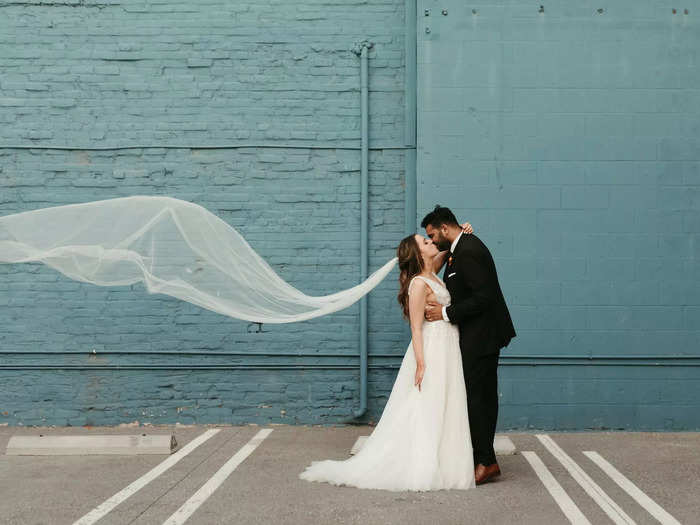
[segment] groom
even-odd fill
[[[463,235],[461,227],[450,209],[438,206],[424,217],[421,225],[440,251],[451,250],[443,277],[451,297],[451,305],[444,307],[436,303],[429,303],[426,307],[425,318],[430,321],[443,319],[459,326],[463,370],[467,393],[468,412],[475,467],[475,483],[479,485],[500,475],[493,444],[498,412],[497,369],[500,349],[508,345],[511,339],[516,336],[509,312],[499,285],[495,265],[489,250],[476,235]]]

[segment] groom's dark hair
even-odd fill
[[[454,214],[449,208],[436,205],[434,209],[424,217],[421,223],[421,227],[426,228],[428,224],[434,228],[439,229],[444,224],[448,225],[459,226],[459,224]]]

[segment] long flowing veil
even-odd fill
[[[0,263],[41,262],[76,280],[104,286],[127,285],[143,281],[149,293],[163,293],[234,318],[261,323],[285,323],[307,320],[343,309],[351,305],[380,283],[396,264],[395,257],[357,286],[330,295],[314,297],[304,294],[279,277],[234,228],[200,205],[168,197],[134,196],[29,211],[0,217]]]

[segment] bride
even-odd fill
[[[302,479],[365,488],[399,491],[420,491],[446,489],[466,489],[475,487],[473,457],[467,409],[466,391],[462,369],[458,327],[442,320],[431,322],[423,320],[426,301],[435,301],[445,305],[450,304],[450,294],[436,273],[442,267],[447,252],[439,252],[431,240],[416,234],[402,239],[397,251],[400,272],[398,301],[410,322],[412,337],[380,420],[360,451],[345,461],[330,460],[314,461],[298,476]],[[471,226],[464,224],[465,233],[471,233]]]

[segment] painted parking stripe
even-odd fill
[[[158,465],[107,500],[74,523],[74,525],[85,525],[92,524],[100,519],[125,500],[169,469],[195,449],[218,433],[221,429],[210,429],[191,441],[181,449],[174,454],[170,456]]]
[[[595,451],[585,451],[582,453],[595,463],[614,481],[653,516],[657,520],[664,525],[681,525],[678,521],[654,501],[643,492],[611,464]]]
[[[572,524],[577,525],[591,525],[589,521],[553,476],[535,452],[531,451],[522,451],[522,454],[531,466],[550,494]]]
[[[220,468],[207,482],[174,513],[164,522],[164,525],[178,525],[184,523],[217,489],[228,477],[262,442],[274,429],[262,429],[245,445]]]
[[[631,525],[635,524],[634,520],[621,509],[603,490],[600,486],[596,484],[574,460],[569,456],[547,435],[536,435],[539,440],[559,461],[579,484],[589,495],[614,522],[619,525]]]

